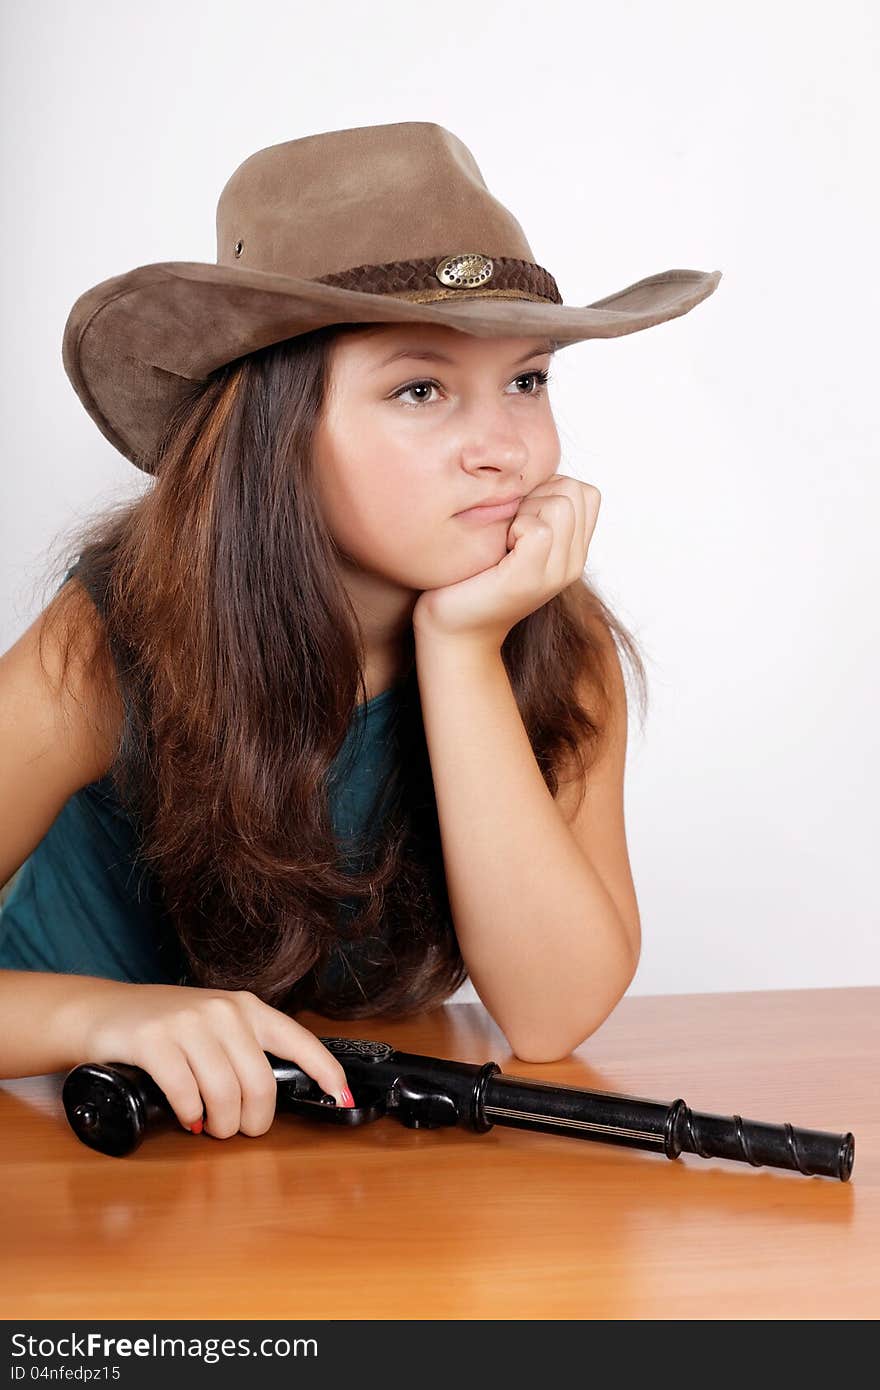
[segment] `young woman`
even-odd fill
[[[340,1105],[352,1103],[340,1062],[291,1015],[308,1007],[328,1017],[410,1016],[443,1003],[468,978],[523,1060],[563,1056],[599,1026],[625,992],[638,964],[641,931],[622,818],[627,702],[615,636],[644,687],[644,670],[632,638],[582,576],[600,504],[597,489],[564,474],[547,385],[553,352],[570,341],[637,330],[685,312],[714,289],[720,275],[670,271],[609,297],[619,308],[564,309],[551,276],[534,262],[517,223],[488,193],[466,147],[437,125],[408,123],[312,136],[252,155],[229,180],[218,206],[218,264],[139,267],[78,299],[65,330],[64,363],[82,401],[107,437],[154,480],[141,496],[90,521],[75,534],[58,593],[0,661],[0,883],[20,870],[0,916],[0,1076],[30,1075],[103,1058],[136,1063],[153,1074],[183,1124],[218,1136],[264,1133],[274,1118],[275,1084],[265,1051],[297,1060]]]

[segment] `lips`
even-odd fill
[[[522,499],[523,494],[514,494],[506,497],[488,498],[482,503],[476,504],[473,507],[466,509],[467,511],[476,510],[483,507],[495,507],[508,504],[515,501],[518,502]]]
[[[517,497],[505,503],[489,505],[485,504],[479,505],[456,514],[458,518],[468,521],[477,522],[490,522],[511,519],[516,513],[522,498]]]

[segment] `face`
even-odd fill
[[[466,579],[503,559],[511,518],[477,524],[456,514],[487,501],[527,493],[560,470],[560,445],[547,391],[537,374],[549,369],[553,355],[541,334],[484,340],[447,327],[418,324],[385,324],[342,338],[332,345],[327,401],[316,439],[316,480],[323,513],[343,557],[343,577],[368,586],[374,603],[414,604],[420,592]],[[426,358],[428,352],[449,360]]]

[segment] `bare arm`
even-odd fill
[[[0,883],[8,882],[49,830],[67,801],[78,789],[105,774],[112,760],[121,711],[120,702],[110,717],[89,680],[87,660],[100,631],[91,599],[81,603],[77,614],[84,625],[82,639],[75,644],[65,682],[61,674],[62,648],[58,631],[45,628],[46,609],[0,657]],[[130,988],[122,982],[87,976],[0,969],[0,1076],[7,1078],[63,1070],[81,1061],[78,1028],[84,1003],[110,991]]]
[[[628,926],[597,870],[580,848],[543,779],[518,710],[500,653],[475,651],[464,644],[417,634],[417,658],[423,717],[435,789],[448,891],[461,950],[475,987],[518,1056],[527,1061],[549,1061],[566,1055],[601,1024],[624,994],[636,970],[638,951]]]
[[[125,983],[97,977],[0,969],[0,1078],[5,1079],[65,1071],[85,1061],[94,1060],[83,1055],[83,1023],[96,999],[109,991],[129,989]]]

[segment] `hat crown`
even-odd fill
[[[470,254],[534,261],[533,253],[518,221],[488,190],[477,163],[465,143],[445,128],[432,122],[403,122],[326,132],[266,147],[245,159],[226,182],[216,207],[217,264],[314,279],[359,266]]]

